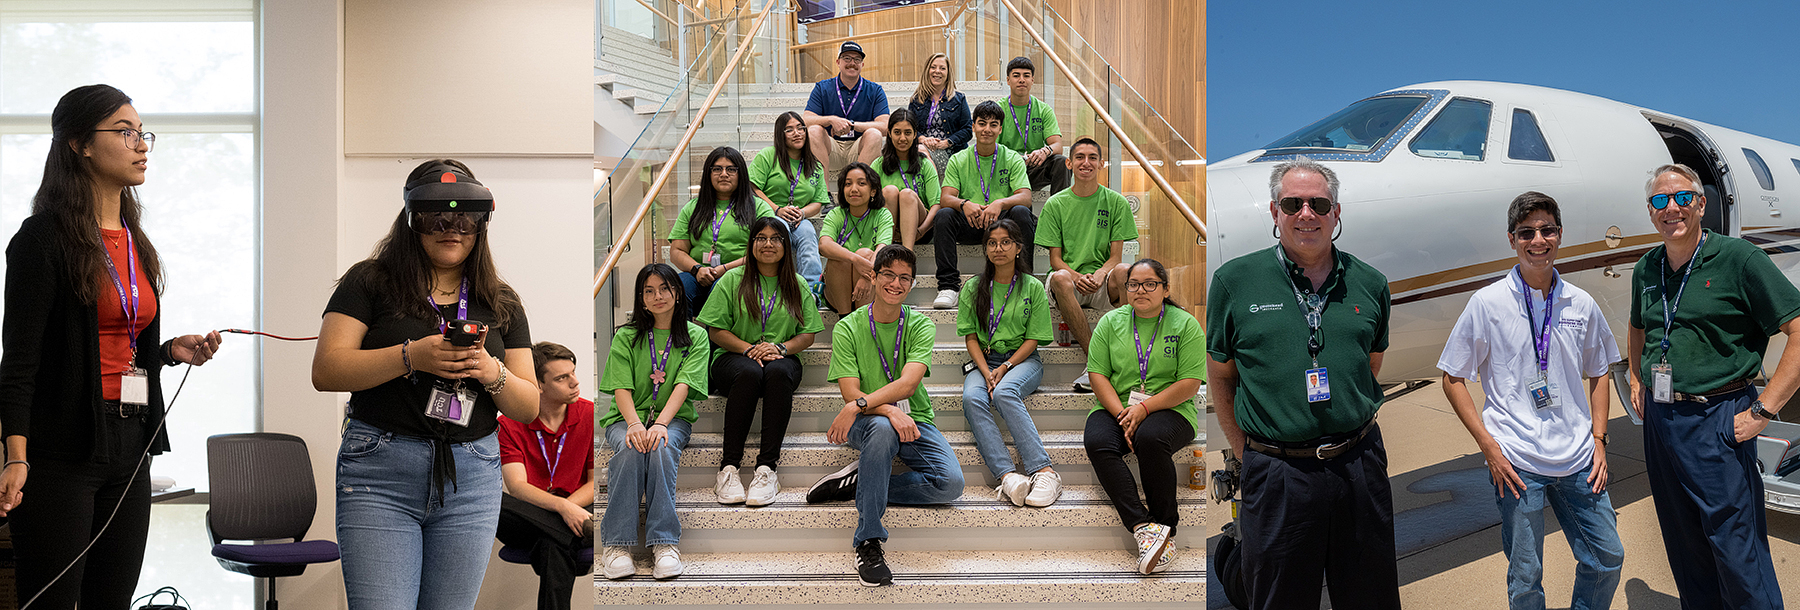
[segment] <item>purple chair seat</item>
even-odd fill
[[[339,549],[337,543],[327,540],[315,540],[290,543],[255,545],[233,544],[215,544],[211,553],[217,558],[244,564],[259,564],[300,565],[335,561],[339,559]]]

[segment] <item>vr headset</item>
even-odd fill
[[[426,168],[425,177],[407,184],[402,189],[410,228],[417,232],[427,232],[432,227],[419,225],[426,216],[439,216],[444,213],[470,214],[478,227],[484,225],[489,219],[494,208],[494,199],[489,189],[457,167],[443,162]]]

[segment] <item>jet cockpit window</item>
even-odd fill
[[[1554,158],[1533,114],[1527,110],[1514,108],[1508,148],[1508,158],[1518,160],[1552,162]]]
[[[1484,160],[1492,104],[1486,101],[1464,98],[1453,98],[1444,108],[1411,142],[1408,149],[1422,157],[1476,161]]]
[[[1426,96],[1405,95],[1380,97],[1362,100],[1326,118],[1268,145],[1267,149],[1297,149],[1326,150],[1359,153],[1375,150],[1402,125],[1419,108],[1429,100]]]
[[[1748,148],[1743,148],[1742,150],[1751,166],[1752,172],[1760,186],[1764,190],[1773,191],[1775,187],[1771,170],[1760,156],[1754,151]]]

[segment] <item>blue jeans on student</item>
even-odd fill
[[[689,300],[691,317],[697,317],[702,309],[715,284],[711,285],[701,286],[693,275],[685,271],[681,271],[678,275],[683,286],[684,293]]]
[[[945,437],[933,425],[915,422],[920,435],[914,442],[901,442],[890,420],[884,415],[858,415],[848,434],[848,445],[860,452],[855,503],[858,510],[858,524],[853,540],[853,548],[870,539],[886,540],[889,534],[881,522],[888,504],[913,505],[941,504],[951,502],[961,495],[964,484],[961,468]],[[898,474],[891,474],[895,456],[911,470]]]
[[[1615,513],[1607,491],[1594,493],[1588,479],[1592,470],[1591,466],[1561,478],[1545,476],[1514,468],[1526,487],[1522,498],[1496,488],[1498,506],[1502,517],[1501,529],[1503,548],[1509,560],[1507,586],[1511,610],[1542,610],[1547,605],[1542,583],[1543,564],[1542,557],[1545,528],[1543,514],[1547,505],[1554,511],[1578,564],[1571,606],[1571,610],[1603,610],[1609,608],[1621,576],[1624,551],[1616,526]]]
[[[394,434],[371,424],[351,418],[346,427],[338,457],[336,479],[336,528],[349,607],[355,610],[446,609],[473,608],[489,560],[501,497],[500,450],[495,433],[472,442],[450,444],[456,483],[445,482],[441,497],[432,485],[433,439]]]
[[[992,475],[997,479],[1014,470],[1015,464],[1001,434],[995,413],[1004,420],[1019,454],[1019,460],[1024,466],[1017,471],[1027,475],[1052,465],[1024,402],[1025,397],[1036,391],[1043,377],[1041,358],[1035,351],[1028,359],[1007,371],[990,396],[987,390],[986,381],[978,368],[966,376],[963,392],[963,412],[968,421],[977,448]],[[1012,353],[993,352],[984,356],[991,369],[997,367],[1011,357]]]
[[[601,546],[635,546],[638,541],[638,519],[640,512],[640,498],[644,516],[644,545],[678,544],[681,530],[675,507],[676,479],[680,452],[687,446],[692,424],[677,418],[668,424],[667,444],[649,453],[643,453],[627,445],[628,422],[620,421],[608,426],[605,432],[607,442],[614,452],[608,463],[608,483],[606,507],[601,521]]]
[[[819,246],[820,242],[817,230],[810,220],[803,220],[792,227],[790,243],[796,256],[798,271],[803,278],[809,282],[821,282],[823,267]]]

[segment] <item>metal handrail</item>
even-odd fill
[[[624,237],[621,241],[628,241],[646,217],[651,207],[673,173],[677,165],[673,160],[684,154],[713,104],[724,88],[727,82],[735,73],[751,47],[749,43],[760,30],[774,7],[784,2],[769,1],[743,38],[744,43],[740,45],[711,89],[671,153],[670,162],[664,164],[623,232]],[[597,298],[602,287],[610,274],[616,267],[626,249],[615,247],[609,253],[601,268],[596,271],[592,286],[592,298]]]

